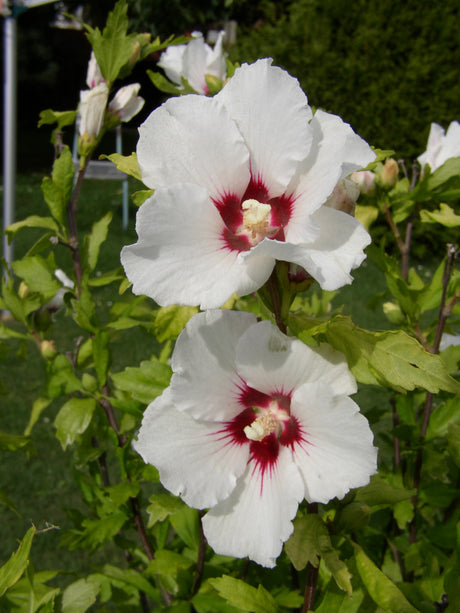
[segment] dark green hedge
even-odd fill
[[[272,56],[276,63],[298,77],[312,104],[340,115],[374,146],[396,149],[397,155],[410,159],[424,151],[431,121],[436,121],[445,127],[454,119],[460,119],[460,6],[457,0],[444,0],[438,3],[431,0],[352,0],[297,0],[286,2],[265,1],[260,4],[262,18],[251,27],[240,28],[237,46],[231,52],[232,60],[253,61],[259,57]]]

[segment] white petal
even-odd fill
[[[438,166],[437,159],[440,152],[445,135],[445,132],[443,127],[436,123],[432,123],[430,129],[429,137],[428,138],[426,151],[417,158],[423,170],[426,164],[429,164],[432,171],[434,171]]]
[[[194,183],[205,187],[211,196],[218,199],[229,193],[242,197],[249,182],[249,153],[236,124],[230,119],[226,111],[215,99],[197,95],[189,95],[171,99],[155,110],[139,128],[140,137],[137,148],[137,155],[144,183],[151,188],[185,182]]]
[[[223,102],[231,116],[236,122],[251,152],[251,172],[255,180],[262,179],[271,197],[282,194],[294,174],[297,164],[306,157],[310,148],[312,135],[309,124],[312,114],[305,95],[302,91],[297,80],[280,68],[271,66],[271,59],[264,59],[250,65],[245,64],[236,70],[234,75],[216,97]]]
[[[206,73],[213,75],[222,80],[225,79],[226,73],[226,62],[223,50],[223,41],[225,34],[224,30],[219,32],[219,33],[213,49],[211,49],[207,44],[207,60]]]
[[[313,383],[319,381],[330,386],[335,394],[351,394],[356,392],[357,388],[355,379],[349,370],[344,356],[327,345],[312,349],[296,338],[290,338],[280,332],[274,325],[267,321],[263,321],[252,326],[242,334],[236,349],[236,364],[240,375],[251,387],[268,394],[276,392],[288,394],[296,388],[307,382]]]
[[[186,47],[186,43],[181,45],[174,45],[167,48],[162,54],[160,59],[157,64],[158,66],[164,70],[168,78],[176,84],[181,85],[181,76],[183,73],[183,57]]]
[[[238,252],[229,250],[222,241],[224,223],[205,190],[195,185],[177,184],[169,188],[158,188],[152,197],[143,204],[137,213],[136,228],[139,238],[136,244],[124,247],[121,254],[121,260],[128,278],[133,284],[133,293],[147,295],[164,307],[171,304],[190,305],[201,305],[202,309],[220,307],[235,292],[242,296],[259,289],[268,278],[275,264],[271,257],[254,258],[246,263],[238,257]]]
[[[203,37],[199,36],[191,40],[187,45],[184,53],[183,60],[184,71],[183,75],[188,81],[192,88],[197,92],[201,94],[207,94],[207,88],[205,78],[206,69],[207,49]]]
[[[308,246],[309,257],[311,264],[303,266],[319,283],[324,290],[335,290],[344,285],[352,282],[350,271],[360,265],[365,260],[364,248],[370,244],[371,237],[359,221],[344,212],[325,207],[321,207],[312,217],[320,228],[320,234],[314,243]]]
[[[286,228],[286,241],[296,243],[301,242],[298,238],[299,229],[311,224],[311,215],[322,204],[326,201],[339,181],[353,172],[366,166],[375,158],[375,154],[366,142],[353,132],[350,126],[339,117],[319,110],[315,114],[310,124],[313,131],[313,141],[310,152],[305,161],[298,167],[297,172],[288,190],[292,192],[296,198],[292,216]]]
[[[222,421],[230,420],[243,410],[237,396],[241,382],[237,372],[235,362],[236,346],[242,334],[257,321],[253,314],[223,310],[214,310],[195,315],[189,322],[178,338],[174,351],[171,365],[174,373],[171,382],[172,394],[175,406],[180,410],[188,411],[197,419]]]
[[[196,508],[210,507],[229,496],[235,487],[237,479],[245,470],[249,457],[249,445],[236,445],[226,444],[219,433],[219,424],[198,422],[184,413],[177,411],[172,402],[168,388],[163,395],[147,407],[138,436],[138,440],[134,442],[134,447],[147,463],[154,465],[159,471],[161,483],[175,495],[180,495],[187,504]]]
[[[347,396],[332,396],[329,389],[321,383],[306,384],[294,392],[291,403],[292,414],[297,418],[307,441],[294,447],[294,460],[299,467],[305,483],[307,501],[326,503],[334,497],[342,498],[351,488],[359,487],[367,484],[371,475],[376,472],[377,449],[372,446],[373,434],[365,417],[359,413],[359,407]]]
[[[460,156],[460,123],[457,121],[452,121],[447,131],[443,142],[441,151],[438,157],[438,167],[445,163],[448,159]]]
[[[291,452],[286,448],[281,448],[276,464],[270,474],[265,473],[262,484],[261,474],[251,461],[243,476],[238,480],[237,485],[230,497],[211,509],[203,518],[203,529],[208,542],[216,553],[237,557],[247,557],[266,567],[273,567],[285,541],[289,538],[293,530],[291,520],[295,517],[299,502],[303,499],[304,489],[299,471],[292,461]]]

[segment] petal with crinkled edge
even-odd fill
[[[327,345],[313,349],[309,347],[297,339],[287,337],[268,321],[263,321],[249,327],[241,336],[236,348],[236,363],[239,373],[249,386],[268,394],[277,392],[287,394],[291,393],[294,389],[305,383],[319,381],[330,386],[335,394],[351,394],[356,392],[357,388],[355,379],[349,370],[344,356]]]
[[[370,236],[362,225],[353,217],[347,214],[329,207],[321,207],[312,217],[313,221],[319,226],[320,233],[317,239],[309,244],[292,244],[275,240],[265,239],[248,252],[240,253],[240,258],[248,261],[255,256],[271,257],[281,261],[291,262],[297,264],[306,270],[320,285],[325,290],[332,291],[352,282],[350,271],[360,265],[365,258],[364,249],[371,241]]]
[[[293,453],[295,463],[299,467],[305,483],[306,499],[310,502],[326,503],[334,497],[341,499],[350,489],[363,486],[369,482],[370,476],[376,472],[377,450],[373,445],[373,434],[365,417],[360,414],[358,405],[347,396],[333,396],[328,388],[321,383],[308,383],[297,389],[291,398],[291,412],[300,425],[304,440],[294,446]]]
[[[200,313],[191,318],[177,340],[171,364],[174,373],[171,380],[172,398],[177,409],[186,411],[198,419],[222,421],[229,421],[244,409],[239,400],[238,392],[242,383],[235,364],[236,346],[242,334],[257,321],[253,314],[226,310],[214,310]]]
[[[278,196],[284,192],[295,171],[297,164],[306,157],[310,149],[312,136],[309,124],[312,114],[305,95],[296,79],[280,68],[271,66],[272,59],[262,59],[250,65],[245,64],[236,70],[234,75],[216,97],[227,109],[229,114],[238,126],[251,153],[251,172],[255,181],[261,181],[267,189],[270,197]]]
[[[239,197],[243,195],[249,181],[249,152],[236,125],[229,116],[226,110],[216,99],[198,95],[189,95],[176,98],[171,98],[149,116],[139,129],[140,136],[137,148],[137,155],[143,181],[148,186],[155,189],[161,186],[167,186],[177,183],[194,183],[205,188],[212,198],[221,199],[227,194],[234,194]]]
[[[230,495],[234,489],[238,478],[245,470],[249,457],[249,445],[232,445],[222,438],[218,423],[196,421],[183,412],[177,411],[172,402],[168,389],[146,409],[138,436],[138,440],[134,442],[134,447],[146,462],[155,466],[159,471],[161,483],[175,495],[180,495],[187,504],[196,508],[205,508],[213,506]]]
[[[204,533],[209,544],[216,553],[242,558],[246,556],[261,565],[268,567],[274,567],[283,545],[293,531],[291,520],[295,517],[299,502],[304,498],[304,488],[299,470],[293,462],[290,450],[282,448],[275,464],[269,473],[262,474],[254,464],[250,462],[244,475],[238,479],[237,485],[228,499],[224,500],[210,510],[202,519]]]
[[[310,123],[313,134],[313,143],[308,157],[298,166],[296,174],[287,191],[292,194],[295,199],[295,203],[291,217],[285,231],[286,241],[296,244],[303,242],[304,229],[313,223],[311,216],[330,196],[338,182],[352,172],[365,167],[376,157],[370,146],[360,137],[338,116],[318,110]]]
[[[123,248],[121,258],[127,277],[133,283],[133,293],[150,296],[161,306],[176,305],[201,305],[202,309],[220,307],[235,292],[241,296],[255,291],[264,284],[270,275],[275,262],[271,256],[254,258],[247,262],[239,260],[238,252],[229,250],[223,242],[224,223],[205,190],[195,185],[185,184],[176,184],[168,188],[157,189],[153,196],[142,205],[137,213],[136,228],[139,238],[137,243]]]

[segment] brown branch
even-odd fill
[[[306,582],[304,596],[304,602],[300,613],[306,613],[311,610],[313,610],[314,601],[319,569],[319,560],[318,562],[318,566],[313,566],[309,561],[306,570]],[[307,513],[311,514],[313,513],[317,513],[318,509],[317,503],[311,503],[307,505]]]
[[[202,523],[202,516],[204,515],[204,511],[200,511],[199,516],[199,536],[200,540],[198,554],[197,563],[192,589],[192,595],[195,595],[198,591],[201,585],[203,575],[205,558],[207,543],[204,533]]]
[[[440,344],[446,321],[449,316],[452,312],[453,307],[460,294],[453,297],[446,306],[446,301],[448,286],[452,272],[453,263],[457,253],[453,244],[447,244],[447,252],[442,281],[442,293],[438,320],[433,345],[430,350],[432,354],[437,354],[439,351]],[[423,459],[423,443],[429,424],[432,409],[434,394],[427,392],[425,400],[420,435],[420,446],[416,458],[414,468],[413,486],[416,491],[416,493],[412,500],[414,512],[414,518],[411,523],[410,528],[410,543],[416,543],[416,537],[415,515],[418,501]]]
[[[392,216],[389,208],[385,202],[382,203],[384,213],[389,226],[397,242],[398,247],[402,255],[405,249],[405,243],[402,238],[398,228]]]

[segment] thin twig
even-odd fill
[[[314,566],[309,562],[306,569],[306,582],[304,596],[304,602],[300,613],[306,613],[311,610],[313,610],[314,601],[319,569],[319,560],[318,562],[318,566]],[[311,514],[319,512],[317,503],[311,503],[307,505],[307,513]]]
[[[193,582],[192,591],[192,595],[195,595],[198,591],[201,585],[203,575],[205,558],[207,543],[204,533],[202,523],[202,516],[205,514],[202,510],[199,514],[199,536],[200,540],[198,554],[197,563]]]
[[[437,354],[439,351],[440,344],[446,321],[452,312],[453,307],[460,294],[456,294],[446,306],[447,291],[452,271],[453,263],[457,253],[454,245],[448,243],[446,260],[443,273],[442,284],[442,293],[438,320],[433,345],[430,349],[431,353]],[[416,534],[415,515],[418,502],[421,474],[423,459],[423,443],[429,424],[432,409],[434,394],[427,392],[425,399],[420,436],[420,445],[417,454],[414,467],[413,487],[416,489],[416,493],[412,500],[414,512],[414,518],[411,523],[410,530],[410,543],[416,543]]]

